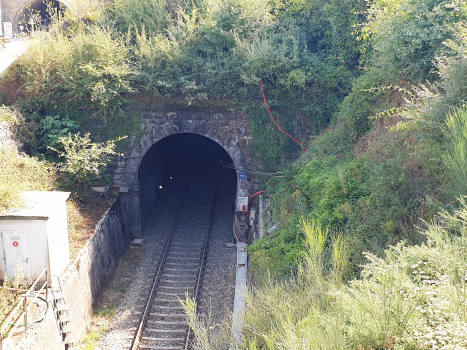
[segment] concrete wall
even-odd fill
[[[139,174],[139,182],[142,189],[145,189],[141,193],[139,200],[141,211],[141,229],[144,230],[147,224],[149,218],[158,196],[158,186],[162,184],[162,181],[167,170],[167,161],[164,156],[165,155],[159,153],[149,151],[147,156],[151,157],[152,162],[142,162]]]
[[[47,229],[47,238],[50,273],[52,275],[60,275],[70,263],[69,244],[67,214],[66,202],[64,201],[58,205],[50,215],[46,223]]]
[[[119,196],[97,226],[94,234],[85,247],[81,251],[73,263],[69,265],[60,278],[66,303],[70,305],[69,313],[72,320],[73,331],[72,335],[78,340],[82,338],[86,332],[87,324],[92,317],[92,313],[115,271],[121,257],[125,254],[130,242],[130,238],[125,220],[124,204]],[[27,337],[23,337],[19,343],[6,348],[8,350],[65,350],[65,345],[60,342],[58,327],[51,311],[49,311],[45,320],[39,324],[33,326]]]

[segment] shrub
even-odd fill
[[[133,0],[116,0],[112,6],[112,10],[109,14],[110,20],[121,33],[126,33],[135,27],[139,33],[146,29],[149,34],[154,35],[163,32],[170,22],[170,15],[167,10],[167,0],[149,0],[145,1]]]
[[[28,156],[19,152],[15,149],[5,147],[1,149],[0,156],[0,212],[3,213],[8,210],[18,208],[22,206],[21,197],[20,192],[30,190],[51,190],[54,186],[55,177],[50,165],[46,162],[41,162],[36,158]]]
[[[24,99],[40,101],[43,105],[48,107],[66,104],[68,108],[85,107],[98,108],[104,116],[115,116],[120,110],[125,101],[122,94],[130,91],[129,80],[132,72],[127,61],[127,50],[122,39],[113,39],[111,31],[101,28],[93,27],[88,29],[80,28],[74,32],[68,33],[59,32],[54,35],[43,33],[32,40],[26,53],[19,58],[9,70],[7,79],[13,80],[18,79],[22,85],[21,95]]]
[[[79,127],[77,123],[67,118],[61,118],[58,115],[53,117],[51,116],[46,116],[45,118],[41,118],[37,124],[36,139],[37,151],[43,154],[48,154],[46,155],[51,156],[50,151],[48,147],[52,147],[56,148],[61,146],[59,142],[60,138],[65,136],[69,133],[73,133],[77,131]]]
[[[369,39],[374,53],[373,64],[391,75],[394,71],[401,80],[408,79],[413,82],[423,82],[427,79],[436,78],[430,73],[433,68],[433,62],[435,58],[443,49],[443,41],[452,37],[452,32],[449,24],[453,24],[461,20],[465,20],[465,16],[459,8],[461,1],[442,0],[425,0],[421,1],[415,0],[378,0],[371,3],[368,12],[368,19],[363,28],[363,36]]]
[[[70,178],[78,183],[85,192],[90,181],[91,181],[101,174],[102,168],[110,162],[109,155],[119,155],[115,150],[116,142],[127,137],[121,137],[101,143],[92,142],[88,132],[83,136],[78,133],[73,135],[70,133],[66,136],[61,137],[57,140],[63,145],[64,152],[51,147],[50,148],[58,153],[59,156],[65,158],[65,162],[59,165],[61,170],[69,174]]]
[[[321,250],[317,250],[312,244],[308,244],[299,272],[293,277],[283,282],[272,282],[250,291],[246,320],[246,341],[251,349],[390,349],[460,349],[466,341],[467,318],[465,310],[467,297],[465,276],[467,272],[466,250],[467,246],[467,204],[461,199],[461,208],[451,214],[444,212],[439,219],[423,230],[428,242],[419,245],[411,246],[401,243],[386,250],[385,258],[379,258],[369,253],[360,278],[344,284],[331,276],[335,265],[322,260]],[[302,227],[307,238],[311,233],[324,235],[316,224],[312,224],[310,228]]]

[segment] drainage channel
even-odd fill
[[[207,277],[204,273],[205,260],[211,225],[217,186],[219,169],[206,172],[205,168],[192,169],[191,180],[187,179],[185,193],[173,222],[160,260],[157,265],[157,270],[153,278],[150,282],[150,292],[145,303],[141,305],[141,319],[137,328],[131,349],[178,350],[189,349],[190,339],[192,335],[191,329],[187,323],[184,310],[180,302],[187,294],[197,301],[203,277]],[[196,183],[192,179],[197,179]]]

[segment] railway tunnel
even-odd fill
[[[138,172],[138,178],[140,189],[139,199],[141,220],[141,227],[143,236],[147,234],[146,229],[152,216],[163,215],[164,207],[170,205],[175,211],[178,204],[195,191],[201,206],[209,206],[213,200],[210,190],[212,184],[217,183],[217,193],[223,195],[225,200],[234,205],[237,184],[236,173],[232,160],[227,152],[217,143],[207,137],[191,133],[180,133],[165,137],[153,145],[146,153],[141,161]]]
[[[234,204],[237,192],[237,173],[229,153],[215,141],[205,136],[193,133],[177,133],[162,138],[149,147],[141,159],[137,174],[138,185],[128,192],[128,197],[138,199],[142,238],[139,248],[132,250],[131,258],[135,271],[131,278],[131,287],[138,296],[137,315],[122,318],[127,328],[132,330],[133,338],[128,337],[121,341],[121,348],[112,344],[112,349],[190,349],[193,333],[186,320],[186,315],[179,299],[188,295],[196,301],[199,314],[209,312],[211,320],[219,325],[231,315],[235,299],[236,263],[236,250],[230,244],[234,239],[232,225]]]
[[[21,31],[29,31],[41,29],[43,30],[48,28],[51,17],[57,15],[60,11],[64,11],[67,6],[65,2],[54,0],[49,1],[39,0],[28,0],[22,2],[18,7],[15,14],[14,23],[14,30]]]

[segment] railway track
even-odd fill
[[[144,309],[132,343],[131,350],[145,349],[162,350],[180,350],[189,349],[190,341],[192,334],[191,329],[186,321],[184,310],[179,299],[184,299],[186,294],[198,300],[200,288],[203,280],[207,249],[217,188],[219,168],[215,167],[209,168],[195,168],[185,181],[182,199],[173,220],[160,260],[155,267],[156,272],[150,283],[150,292],[145,304],[140,306]]]

